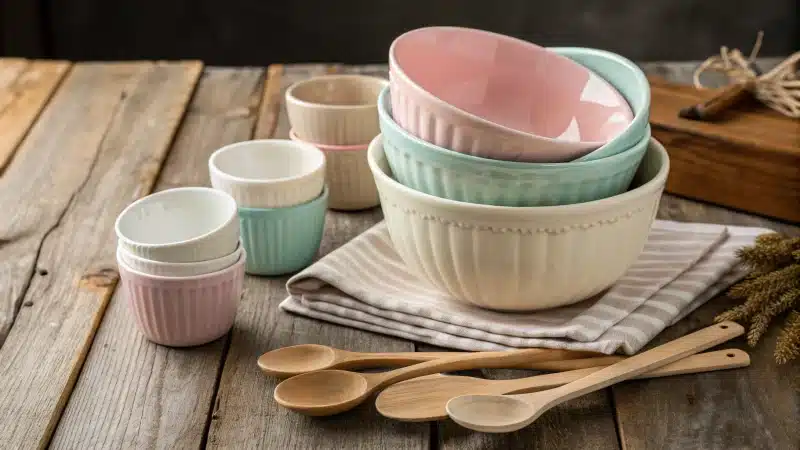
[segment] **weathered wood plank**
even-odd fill
[[[0,131],[0,176],[11,160],[17,147],[55,91],[71,64],[64,61],[31,61],[19,59],[0,59]]]
[[[203,65],[196,62],[167,63],[78,64],[25,141],[19,159],[0,181],[0,210],[20,213],[4,217],[0,234],[11,242],[0,249],[2,262],[22,260],[13,265],[13,281],[27,278],[31,281],[4,288],[4,292],[25,298],[23,305],[0,352],[0,440],[6,448],[35,448],[47,445],[70,394],[117,281],[113,226],[116,215],[132,200],[150,192]]]
[[[775,364],[773,354],[777,329],[773,329],[756,348],[749,348],[742,337],[726,345],[744,349],[750,353],[752,362],[750,367],[731,371],[630,382],[612,389],[617,410],[620,438],[625,449],[632,450],[656,448],[667,449],[784,449],[800,447],[800,431],[796,426],[800,411],[800,361],[780,367]],[[778,223],[716,207],[670,196],[664,196],[658,217],[684,221],[707,222],[765,227],[800,236],[800,228]],[[711,324],[715,315],[733,306],[735,302],[723,296],[713,300],[660,334],[649,346],[657,345]]]
[[[82,449],[141,448],[196,449],[201,447],[220,369],[227,338],[203,346],[187,349],[174,349],[149,343],[137,330],[122,293],[118,290],[113,297],[95,338],[83,369],[51,443],[51,449]],[[220,146],[251,138],[261,94],[263,69],[206,69],[156,184],[156,190],[189,185],[209,185],[207,159]]]
[[[257,370],[256,359],[261,353],[283,346],[311,342],[364,351],[411,351],[413,344],[390,338],[295,316],[279,311],[278,304],[286,297],[285,284],[287,277],[247,277],[247,292],[239,309],[221,379],[207,445],[211,448],[337,449],[342,448],[387,449],[424,448],[428,446],[429,427],[426,423],[409,425],[385,420],[375,412],[371,402],[349,413],[327,418],[309,418],[279,407],[272,397],[275,380],[264,376]],[[381,219],[380,208],[368,212],[355,214],[329,212],[321,254],[329,253]],[[280,99],[286,87],[293,82],[315,74],[329,72],[324,66],[285,66],[281,79]],[[289,129],[285,109],[281,108],[274,137],[287,138]]]
[[[35,261],[44,237],[56,227],[75,193],[86,179],[104,136],[126,87],[142,70],[139,64],[119,64],[100,70],[88,65],[75,68],[19,148],[19,155],[14,164],[0,179],[0,211],[14,211],[0,218],[0,330],[0,347],[13,321],[29,282],[34,275]]]
[[[258,117],[254,133],[254,139],[267,139],[274,135],[283,102],[281,96],[283,92],[281,89],[282,84],[281,79],[283,75],[283,64],[273,64],[268,67],[264,82],[262,97],[258,113]]]

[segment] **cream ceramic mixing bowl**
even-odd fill
[[[652,139],[630,189],[617,196],[580,204],[542,207],[505,207],[465,203],[441,198],[416,191],[393,180],[380,135],[370,145],[368,161],[380,195],[381,205],[395,249],[410,269],[458,301],[490,309],[509,311],[529,311],[555,307],[578,302],[602,291],[618,280],[635,261],[643,248],[656,213],[669,169],[668,155],[660,143]]]

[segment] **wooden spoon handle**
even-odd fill
[[[560,387],[548,391],[548,405],[560,403],[609,386],[622,381],[633,378],[641,374],[702,351],[741,335],[745,332],[741,325],[731,322],[722,322],[695,332],[637,355],[633,356]],[[542,393],[526,394],[539,397]]]
[[[506,368],[548,359],[551,354],[550,349],[536,349],[514,350],[509,351],[464,353],[421,363],[379,374],[366,374],[371,388],[377,390],[394,383],[421,376],[443,372],[483,368]]]
[[[349,352],[331,368],[341,370],[380,367],[403,367],[424,362],[479,353],[477,352],[408,352],[386,353],[363,353]],[[594,352],[574,351],[555,349],[539,349],[543,353],[533,361],[525,361],[520,364],[513,364],[505,367],[512,368],[521,368],[558,371],[593,366],[597,364],[586,365],[579,362],[598,354]]]
[[[750,360],[748,353],[738,349],[729,349],[696,354],[636,376],[634,379],[643,379],[713,371],[737,368],[749,366]],[[581,369],[511,380],[504,380],[498,386],[498,393],[505,394],[523,393],[558,387],[578,380],[593,373],[600,371],[608,365],[602,364],[595,367],[589,367]],[[599,360],[603,358],[588,358],[582,361]]]
[[[545,361],[537,361],[518,368],[527,368],[537,370],[557,372],[568,371],[587,368],[604,367],[616,363],[625,359],[625,357],[619,356],[599,356],[595,357],[591,357]]]

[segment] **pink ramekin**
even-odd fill
[[[178,278],[149,275],[133,270],[122,261],[118,260],[122,288],[141,332],[151,341],[165,346],[180,347],[201,345],[215,340],[226,334],[232,328],[243,289],[246,255],[243,253],[239,260],[228,268],[215,272],[198,276]]]

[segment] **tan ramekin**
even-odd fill
[[[382,89],[388,85],[388,81],[382,78],[362,75],[325,75],[298,82],[288,88],[285,95],[286,105],[290,123],[296,134],[302,140],[327,145],[367,145],[379,132],[377,109],[377,100]]]
[[[328,203],[329,209],[347,211],[361,210],[377,206],[380,202],[376,185],[367,160],[367,152],[369,144],[363,145],[341,146],[318,144],[306,142],[317,147],[325,154],[326,164],[326,172],[325,177],[330,192]],[[291,139],[301,142],[305,142],[296,135],[295,131],[291,130],[290,135]]]

